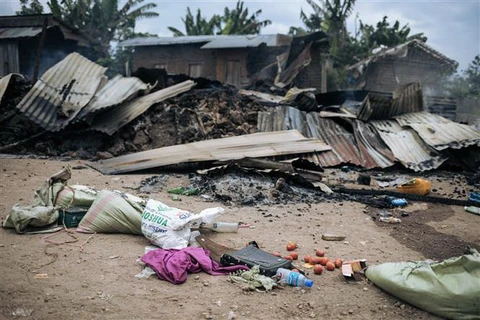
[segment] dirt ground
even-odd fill
[[[317,318],[340,319],[439,319],[437,317],[398,300],[367,281],[347,284],[339,270],[318,275],[308,274],[315,284],[311,290],[304,290],[290,287],[266,293],[242,291],[240,287],[228,282],[225,276],[211,276],[205,273],[190,276],[185,284],[174,285],[156,278],[138,279],[133,277],[143,269],[136,261],[149,243],[144,237],[118,234],[73,234],[78,241],[69,245],[50,246],[46,255],[46,240],[61,242],[74,239],[64,231],[45,239],[46,235],[19,235],[9,229],[1,229],[0,234],[0,268],[1,274],[0,301],[0,318],[55,319],[261,319],[302,319]],[[462,207],[420,203],[410,203],[406,210],[409,214],[397,225],[383,224],[372,219],[377,209],[367,207],[362,203],[318,200],[307,203],[239,206],[210,202],[199,196],[181,196],[181,201],[172,201],[172,196],[164,191],[139,192],[138,188],[142,180],[155,174],[139,174],[106,176],[87,167],[83,161],[58,161],[42,159],[21,159],[3,156],[0,160],[0,218],[4,219],[16,202],[26,205],[31,201],[35,189],[49,176],[68,164],[74,168],[70,184],[82,184],[101,189],[115,189],[164,202],[169,205],[197,212],[209,207],[222,206],[227,210],[221,220],[229,222],[243,221],[255,227],[240,229],[238,233],[214,234],[214,240],[227,246],[241,248],[247,241],[256,240],[265,251],[279,251],[286,254],[285,246],[288,241],[296,241],[299,245],[298,254],[302,257],[317,248],[324,249],[329,257],[346,259],[365,258],[370,265],[396,261],[438,259],[461,254],[466,244],[479,248],[480,238],[478,231],[479,217],[465,212]],[[442,174],[431,180],[438,195],[462,194],[471,190],[462,174]],[[169,178],[165,189],[188,183],[187,175],[176,175]],[[321,233],[334,233],[346,235],[346,241],[330,242],[321,240]],[[346,175],[338,170],[327,170],[325,182],[330,183]],[[345,186],[356,179],[346,177]],[[47,274],[45,278],[35,278],[35,274]],[[55,262],[41,268],[53,259],[58,255]]]

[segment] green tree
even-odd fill
[[[91,40],[91,44],[96,47],[98,51],[102,52],[103,57],[107,57],[111,41],[121,41],[126,39],[126,35],[133,33],[137,19],[148,18],[157,17],[159,14],[150,10],[158,6],[154,3],[142,4],[145,0],[127,0],[120,9],[118,5],[118,0],[51,0],[47,3],[54,16],[67,24],[80,30]]]
[[[43,14],[43,9],[44,11],[43,5],[38,1],[40,0],[32,0],[30,4],[29,5],[30,0],[20,0],[21,8],[21,10],[16,12],[16,15],[26,15]]]
[[[469,65],[467,69],[462,72],[462,74],[455,76],[447,81],[446,88],[448,93],[452,96],[458,98],[463,98],[467,97],[474,98],[480,101],[480,55],[477,55]]]
[[[210,35],[219,34],[224,35],[247,34],[256,34],[260,33],[261,28],[265,27],[271,24],[270,20],[259,21],[259,17],[263,10],[258,10],[254,13],[250,15],[249,14],[248,8],[244,8],[243,1],[239,0],[233,10],[225,7],[223,16],[213,15],[208,21],[206,17],[202,17],[200,9],[198,9],[196,17],[193,16],[189,8],[188,7],[186,17],[181,19],[185,26],[185,33],[173,27],[168,27],[169,30],[172,31],[174,36],[197,35]]]
[[[256,12],[249,16],[248,8],[244,8],[243,1],[239,0],[236,5],[236,9],[230,10],[227,6],[224,10],[224,14],[222,18],[222,26],[219,34],[226,35],[230,35],[255,34],[259,34],[262,28],[267,26],[273,23],[269,20],[265,20],[261,21],[258,19],[263,10],[257,10]]]
[[[414,39],[418,39],[426,43],[427,39],[422,32],[412,35],[410,35],[411,28],[407,24],[400,28],[400,22],[397,20],[391,27],[389,22],[387,21],[388,17],[384,16],[382,21],[378,22],[375,28],[360,21],[360,31],[361,35],[360,40],[363,46],[370,50],[382,45],[390,48]]]
[[[346,21],[352,12],[356,0],[307,0],[307,3],[313,8],[314,14],[310,17],[321,18],[317,21],[310,21],[313,23],[320,21],[320,25],[318,29],[326,32],[331,37],[331,51],[332,55],[335,55],[343,45],[348,36],[348,33],[346,27]]]
[[[300,35],[309,33],[317,31],[319,31],[321,26],[322,21],[322,17],[317,13],[310,14],[310,16],[308,16],[304,13],[303,9],[301,9],[300,18],[305,27],[296,27],[292,26],[289,30],[289,34],[294,35]]]
[[[167,27],[172,32],[174,36],[197,35],[215,35],[216,31],[220,29],[221,25],[221,17],[217,15],[213,15],[213,17],[208,20],[201,15],[201,10],[197,8],[197,14],[195,18],[193,16],[191,12],[189,7],[187,7],[187,13],[185,18],[182,18],[186,31],[185,33],[173,27]]]

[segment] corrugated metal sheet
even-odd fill
[[[358,131],[353,135],[344,128],[332,120],[323,118],[316,112],[306,113],[291,107],[281,106],[270,112],[260,112],[258,118],[258,131],[263,132],[293,129],[297,130],[307,137],[320,139],[332,147],[332,151],[326,151],[318,153],[302,155],[302,157],[318,165],[326,167],[335,166],[344,163],[350,163],[368,168],[379,167],[385,168],[392,165],[395,160],[393,155],[373,129],[362,123],[358,122],[355,127]]]
[[[413,129],[403,128],[394,120],[375,120],[369,122],[377,131],[383,140],[392,151],[395,157],[406,167],[415,171],[422,171],[436,169],[443,163],[447,159],[427,145],[417,134]]]
[[[307,121],[309,128],[312,132],[312,136],[320,138],[332,147],[332,152],[323,152],[314,156],[315,162],[322,166],[335,166],[343,163],[347,163],[362,166],[363,162],[358,149],[356,145],[354,136],[341,126],[332,120],[323,118],[317,113],[312,112],[307,114]]]
[[[28,93],[17,106],[20,111],[31,120],[49,131],[57,131],[65,127],[81,110],[92,98],[104,77],[106,69],[90,61],[77,53],[71,53],[63,60],[45,72]]]
[[[33,37],[37,35],[42,31],[42,27],[17,27],[15,28],[0,28],[0,39],[12,39],[29,37]]]
[[[190,44],[208,42],[216,38],[225,38],[229,36],[223,35],[203,35],[201,36],[193,36],[171,37],[145,37],[129,39],[121,42],[118,45],[122,47],[148,46],[159,45],[185,44]]]
[[[362,160],[362,166],[366,168],[371,168],[378,167],[385,168],[393,165],[396,159],[392,152],[380,137],[374,128],[367,123],[355,120],[353,128],[355,138]]]
[[[425,108],[428,112],[442,116],[453,121],[456,119],[457,111],[457,99],[449,97],[429,96],[424,95]],[[478,107],[479,111],[480,111],[480,106]]]
[[[272,47],[281,45],[277,40],[277,35],[231,35],[233,36],[221,37],[213,39],[209,42],[201,47],[201,49],[213,49],[232,48],[236,48],[257,47],[262,44],[264,44],[268,47]],[[289,45],[289,43],[285,43],[284,45]]]
[[[395,116],[407,113],[424,111],[423,96],[422,90],[420,84],[417,82],[405,86],[399,89],[391,95],[386,93],[369,92],[365,98],[358,112],[357,118],[364,121],[390,119]]]
[[[91,165],[106,174],[115,174],[141,170],[175,164],[191,162],[214,161],[226,161],[246,158],[249,157],[253,158],[275,156],[325,150],[331,149],[326,144],[319,140],[306,138],[297,131],[294,130],[290,131],[284,131],[252,134],[197,142],[181,145],[172,146],[136,153],[102,161]]]
[[[167,99],[187,91],[196,85],[196,83],[190,80],[188,80],[175,85],[121,104],[117,107],[100,114],[95,118],[91,128],[111,135],[119,129],[143,113],[153,105]]]
[[[3,97],[9,85],[12,78],[17,77],[23,78],[24,77],[20,74],[15,74],[11,73],[13,74],[9,74],[1,78],[0,79],[0,104],[1,102]]]
[[[281,57],[278,61],[279,66],[278,70],[279,72],[275,80],[274,85],[280,88],[283,88],[292,82],[301,70],[310,64],[311,60],[310,51],[312,43],[308,43],[305,47],[301,53],[283,70],[281,66],[284,62],[280,60],[286,57],[283,55],[279,56]]]
[[[470,126],[453,122],[443,117],[425,112],[405,114],[395,118],[398,123],[403,127],[407,126],[410,127],[417,132],[420,137],[429,145],[437,150],[443,150],[449,148],[458,149],[472,145],[480,146],[480,132]]]
[[[184,44],[207,43],[200,48],[205,49],[238,48],[256,47],[263,43],[264,43],[268,46],[288,46],[291,42],[292,37],[287,35],[210,35],[192,36],[170,37],[148,37],[128,39],[119,43],[119,46],[124,47],[149,46],[160,45],[177,45]]]
[[[80,120],[85,118],[87,115],[91,115],[99,111],[119,104],[127,100],[128,100],[142,90],[146,90],[149,86],[136,77],[122,77],[121,75],[117,75],[108,81],[94,96],[90,103],[82,109],[76,118]]]
[[[414,39],[406,43],[402,44],[395,47],[385,49],[349,67],[350,70],[355,69],[362,73],[363,73],[370,63],[389,56],[393,56],[401,58],[405,58],[409,54],[409,50],[415,48],[427,53],[433,57],[433,58],[438,59],[441,64],[446,65],[450,69],[455,69],[459,63],[449,58],[427,45],[423,42],[417,39]]]

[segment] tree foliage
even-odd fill
[[[202,17],[200,9],[197,9],[197,13],[194,19],[189,7],[188,6],[186,17],[182,19],[187,33],[183,33],[183,32],[173,27],[167,27],[172,32],[174,36],[197,35],[214,35],[216,31],[220,29],[221,25],[221,17],[215,14],[208,22],[206,18]]]
[[[42,14],[44,13],[44,9],[42,4],[41,4],[39,0],[32,0],[30,3],[30,0],[20,0],[21,7],[20,11],[16,11],[16,15],[29,15]]]
[[[197,35],[213,35],[218,34],[225,35],[256,34],[260,33],[261,29],[271,24],[271,20],[259,20],[259,17],[263,10],[258,10],[249,16],[249,9],[244,7],[244,2],[239,0],[233,10],[225,7],[223,16],[219,15],[214,15],[209,19],[202,17],[200,9],[197,9],[197,15],[194,17],[188,7],[186,17],[182,19],[185,26],[185,33],[173,27],[168,27],[174,36]]]
[[[127,0],[120,9],[118,5],[118,0],[49,0],[48,5],[53,15],[60,20],[69,25],[80,30],[91,39],[92,45],[102,52],[103,56],[107,56],[111,41],[120,41],[126,39],[128,35],[133,33],[137,19],[157,17],[159,14],[150,10],[158,6],[154,3],[141,4],[146,0]]]
[[[468,97],[480,100],[480,55],[476,55],[466,70],[452,78],[447,81],[446,88],[447,92],[452,96],[458,98],[464,98]]]

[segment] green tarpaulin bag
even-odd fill
[[[420,262],[409,262],[387,263],[381,265],[369,267],[365,273],[369,280],[385,291],[417,307],[442,317],[453,319],[480,319],[480,254],[472,248],[468,254],[458,257],[448,259],[438,263]]]

